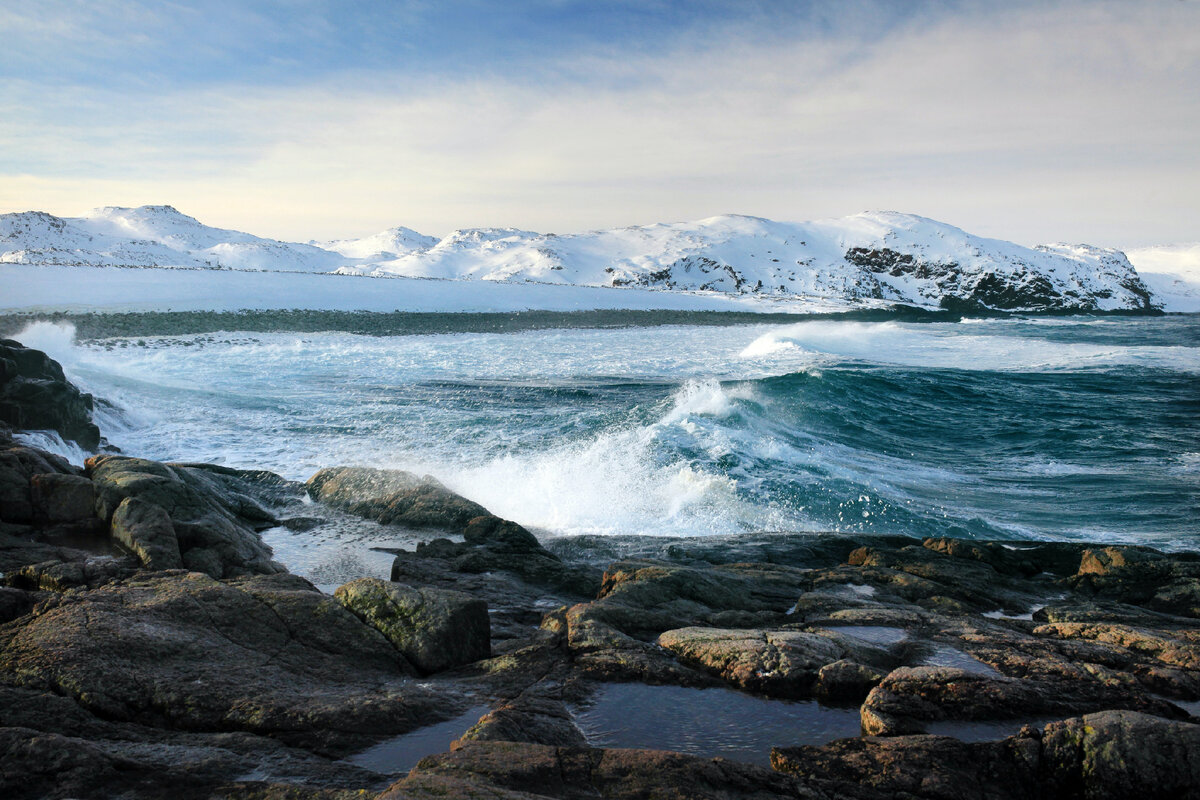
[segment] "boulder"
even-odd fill
[[[274,524],[274,518],[255,497],[256,485],[232,475],[195,465],[175,465],[116,455],[101,455],[87,459],[86,468],[96,488],[96,510],[99,517],[111,523],[118,509],[126,499],[132,498],[161,508],[169,518],[183,565],[217,578],[282,572],[285,568],[271,560],[272,552],[257,533],[257,529]],[[164,532],[156,535],[156,541],[165,542],[169,539]],[[169,559],[170,545],[163,543],[165,558]]]
[[[144,567],[155,570],[177,569],[183,566],[177,538],[170,518],[161,506],[135,497],[128,497],[123,500],[114,513],[111,524],[111,533],[113,538],[136,556]]]
[[[65,439],[75,441],[86,450],[95,450],[100,444],[99,428],[90,420],[94,403],[91,395],[81,392],[66,379],[60,364],[40,351],[25,347],[12,339],[0,339],[0,421],[20,430],[53,430]]]
[[[464,593],[425,587],[417,588],[365,577],[337,588],[335,596],[347,609],[378,630],[422,673],[431,674],[489,657],[491,653],[490,625],[486,603]]]
[[[431,528],[462,532],[473,518],[491,516],[485,508],[451,491],[431,476],[420,477],[410,472],[344,466],[323,469],[314,474],[306,484],[309,494],[316,500],[384,524],[392,524],[415,528]]]
[[[665,632],[658,637],[658,644],[674,653],[683,661],[715,674],[744,689],[782,697],[805,697],[810,695],[820,668],[841,660],[847,655],[847,648],[832,638],[809,632],[786,630],[745,630],[690,627]]]

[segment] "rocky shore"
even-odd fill
[[[89,417],[92,400],[69,385],[54,362],[11,341],[0,341],[0,794],[7,798],[842,798],[1200,798],[1200,555],[1130,546],[776,533],[710,539],[540,538],[425,476],[334,466],[300,485],[268,473],[197,464],[165,464],[105,451],[76,466],[14,438],[24,428],[49,428],[91,450],[103,444]],[[327,592],[277,563],[261,532],[282,527],[304,537],[324,513],[348,514],[420,544],[395,550],[390,576],[362,574]],[[680,695],[751,701],[797,720],[795,728],[743,747],[736,758],[666,749]],[[745,739],[764,725],[762,716],[695,721],[710,740]],[[815,734],[801,723],[828,713],[858,719],[858,736]],[[602,711],[621,721],[616,732],[588,723]]]

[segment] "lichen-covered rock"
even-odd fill
[[[111,524],[111,534],[114,539],[136,556],[144,567],[155,570],[181,568],[182,562],[178,542],[169,516],[161,506],[135,497],[128,497],[123,500],[114,513]]]
[[[946,720],[1016,719],[1095,711],[1110,708],[1144,710],[1170,718],[1187,716],[1173,705],[1149,695],[1136,685],[1107,681],[1083,674],[1077,678],[1026,680],[988,676],[948,667],[920,666],[898,668],[890,673],[867,697],[860,710],[863,731],[870,735],[897,735],[923,732],[925,722]]]
[[[421,672],[430,674],[486,658],[491,654],[490,625],[486,603],[464,593],[423,587],[417,588],[365,577],[338,588],[334,595],[347,609],[378,630]]]
[[[253,496],[257,486],[228,471],[219,471],[198,465],[175,465],[115,455],[101,455],[87,459],[86,468],[96,488],[96,510],[101,519],[111,522],[119,506],[129,497],[156,505],[165,511],[170,520],[184,567],[218,578],[283,572],[285,568],[271,560],[272,552],[257,533],[257,529],[276,523],[274,517]]]
[[[335,467],[320,470],[310,478],[306,485],[309,493],[314,499],[381,523],[411,527],[443,529],[457,532],[464,530],[473,518],[491,516],[485,508],[451,491],[431,476],[421,477],[409,472],[355,467]]]
[[[86,450],[94,450],[100,445],[100,432],[91,419],[93,396],[81,392],[67,380],[60,365],[41,351],[26,347],[11,339],[0,339],[0,421],[22,430],[54,430],[66,439],[75,441]]]
[[[802,697],[810,695],[819,670],[824,666],[843,659],[847,654],[847,648],[832,638],[809,632],[784,630],[746,630],[691,627],[663,632],[658,638],[658,644],[674,653],[684,661],[719,675],[726,680],[748,690],[784,697]]]

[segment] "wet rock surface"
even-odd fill
[[[485,508],[451,491],[431,476],[422,477],[405,471],[350,467],[335,467],[320,470],[305,484],[308,492],[314,499],[385,524],[392,524],[418,528],[433,528],[461,532],[473,518],[490,515]]]
[[[67,440],[74,440],[83,448],[93,450],[101,444],[100,431],[91,419],[94,402],[91,395],[81,392],[67,380],[60,365],[41,351],[25,347],[12,339],[0,339],[0,421],[14,428],[28,430],[53,430]]]

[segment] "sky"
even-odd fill
[[[0,0],[0,212],[37,210],[74,217],[100,205],[170,204],[209,224],[292,241],[365,236],[399,224],[436,236],[464,227],[507,226],[557,233],[739,213],[795,222],[883,209],[922,214],[980,234],[1029,244],[1064,241],[1123,247],[1200,240],[1200,0],[955,1],[611,0],[245,0]]]

